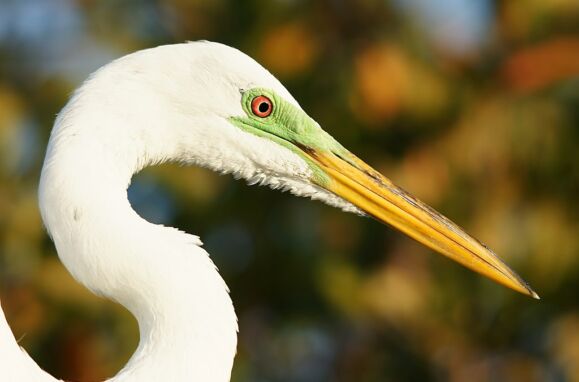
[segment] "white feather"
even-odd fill
[[[359,212],[354,206],[310,183],[311,171],[306,163],[295,153],[271,141],[245,132],[229,123],[228,117],[243,115],[240,91],[255,87],[269,88],[298,107],[297,103],[279,81],[248,56],[230,47],[210,42],[197,42],[160,47],[138,52],[115,61],[95,72],[75,94],[59,115],[52,132],[42,173],[39,194],[42,217],[64,264],[75,278],[94,292],[119,302],[130,310],[138,320],[140,331],[139,347],[127,365],[110,381],[229,381],[236,348],[237,321],[227,288],[196,236],[144,221],[130,208],[126,191],[132,176],[144,167],[167,161],[175,161],[198,165],[246,179],[248,183],[264,185],[317,199],[352,212]],[[1,372],[9,377],[6,381],[54,381],[19,348],[2,314],[0,318],[0,352]]]

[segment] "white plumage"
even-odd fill
[[[127,190],[132,176],[144,167],[169,161],[202,166],[240,178],[316,199],[350,212],[365,213],[393,226],[433,249],[507,286],[534,297],[538,297],[524,282],[486,247],[430,208],[406,193],[345,149],[308,117],[280,82],[252,59],[235,49],[217,43],[197,42],[153,48],[128,55],[101,68],[82,85],[59,115],[51,135],[40,181],[39,198],[42,217],[62,261],[75,279],[96,293],[122,304],[137,318],[140,332],[139,346],[127,365],[110,381],[187,381],[224,382],[229,380],[236,348],[237,321],[227,287],[197,237],[172,228],[152,224],[140,218],[127,201]],[[55,381],[21,350],[1,312],[0,321],[0,377],[7,382]],[[254,110],[253,102],[265,97],[273,108]]]
[[[149,223],[138,216],[128,202],[127,191],[132,175],[147,166],[169,161],[199,165],[247,179],[251,183],[267,184],[354,210],[352,205],[307,181],[312,172],[300,157],[280,145],[240,130],[229,123],[227,117],[244,114],[240,104],[240,90],[258,86],[273,89],[291,103],[298,105],[279,81],[253,60],[237,50],[217,43],[197,42],[153,48],[126,56],[98,70],[77,91],[58,117],[52,132],[41,177],[39,196],[42,218],[55,243],[60,258],[75,279],[96,293],[121,303],[138,319],[140,333],[139,347],[127,365],[112,381],[228,381],[236,348],[237,321],[227,288],[197,237],[171,228]],[[0,358],[2,381],[53,381],[17,345],[4,319],[0,317]]]

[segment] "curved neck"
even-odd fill
[[[71,121],[60,118],[52,134],[42,174],[39,193],[43,219],[55,243],[60,259],[75,278],[94,292],[121,303],[137,318],[140,331],[139,347],[127,365],[113,380],[118,381],[192,380],[199,381],[229,381],[236,345],[237,324],[232,304],[225,284],[196,236],[185,234],[175,229],[152,224],[139,217],[129,204],[126,191],[131,177],[139,168],[154,162],[155,158],[144,159],[137,143],[129,149],[119,147],[118,140],[108,139],[100,126],[76,126],[87,121]]]

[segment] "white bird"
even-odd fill
[[[127,198],[127,189],[134,174],[147,166],[167,162],[178,162],[205,167],[256,183],[291,191],[294,195],[310,197],[350,212],[371,216],[396,228],[438,252],[513,289],[534,297],[538,297],[523,281],[488,249],[429,207],[410,196],[345,149],[308,116],[278,80],[250,57],[231,47],[211,42],[194,42],[159,47],[130,54],[99,69],[74,94],[57,118],[49,142],[40,182],[39,199],[42,217],[62,261],[74,278],[95,293],[122,304],[137,318],[140,332],[140,342],[130,361],[111,381],[189,381],[220,382],[229,381],[236,348],[237,320],[227,287],[197,236],[145,221],[131,207]],[[0,316],[0,380],[8,382],[55,381],[18,346],[2,312]]]

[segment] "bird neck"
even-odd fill
[[[175,229],[152,224],[141,218],[131,207],[127,197],[127,188],[133,173],[156,158],[141,159],[144,154],[138,148],[124,149],[115,141],[92,133],[93,129],[76,129],[72,126],[64,126],[61,118],[53,132],[42,173],[39,193],[41,210],[45,224],[55,243],[60,259],[75,278],[91,290],[123,305],[137,318],[140,331],[140,344],[127,365],[113,380],[118,381],[153,381],[166,380],[229,381],[236,345],[237,322],[227,287],[196,236],[186,234]]]

